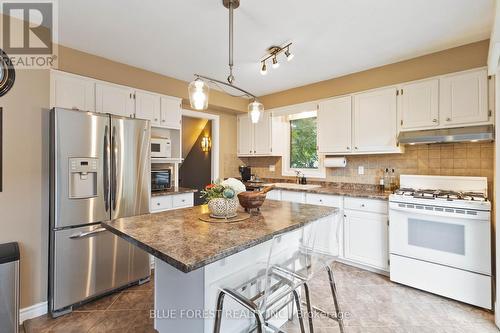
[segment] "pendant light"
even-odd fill
[[[229,10],[229,75],[226,82],[197,74],[195,74],[195,80],[190,83],[188,87],[188,91],[191,108],[198,110],[205,110],[208,108],[209,92],[209,87],[208,83],[214,84],[229,95],[236,97],[247,97],[252,99],[252,102],[248,106],[248,110],[252,123],[257,123],[260,119],[264,108],[263,104],[259,102],[256,96],[232,84],[235,79],[233,72],[233,10],[238,8],[240,4],[240,0],[222,0],[223,6]],[[243,95],[235,95],[228,92],[223,89],[224,86],[240,91]],[[262,63],[261,72],[264,76],[267,72],[265,63]]]
[[[205,110],[208,108],[209,90],[209,85],[199,78],[197,78],[189,84],[188,89],[189,96],[190,102],[191,107],[196,110]]]

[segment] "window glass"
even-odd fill
[[[317,117],[310,117],[308,118],[296,119],[290,120],[290,168],[311,169],[318,169],[319,165],[319,162],[317,150]]]

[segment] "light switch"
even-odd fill
[[[269,171],[271,172],[275,172],[275,165],[269,165]]]
[[[364,173],[365,169],[364,171],[364,166],[359,166],[358,169],[358,174],[360,175],[364,175],[365,171]]]

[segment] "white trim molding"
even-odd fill
[[[34,318],[47,314],[48,310],[48,302],[44,301],[46,302],[41,302],[30,306],[25,308],[20,309],[20,313],[19,317],[20,325],[25,321]]]
[[[184,109],[182,109],[182,116],[207,119],[212,120],[212,148],[211,150],[212,154],[211,158],[212,168],[212,182],[220,178],[219,169],[220,134],[220,116],[209,113],[202,112]]]

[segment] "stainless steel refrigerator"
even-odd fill
[[[49,294],[49,311],[54,317],[71,311],[73,306],[121,287],[149,280],[150,274],[149,256],[146,252],[119,238],[100,226],[100,222],[118,218],[149,213],[150,189],[150,126],[148,121],[74,110],[56,108],[51,110],[50,215]]]

